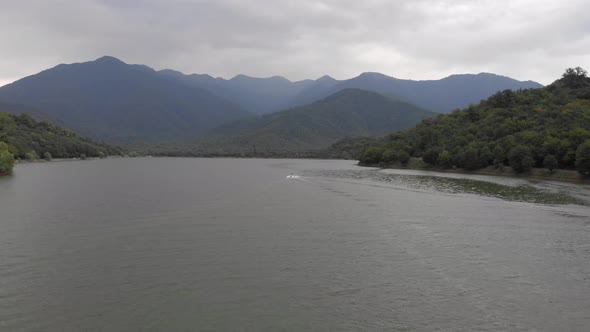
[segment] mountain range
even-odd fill
[[[191,137],[227,122],[247,117],[251,115],[239,106],[213,94],[206,90],[188,86],[181,82],[166,79],[149,67],[138,65],[129,65],[111,57],[104,57],[95,61],[58,66],[7,85],[0,88],[0,99],[33,107],[58,120],[65,126],[83,135],[103,140],[112,141],[154,140]]]
[[[130,65],[108,55],[94,61],[60,65],[4,86],[0,88],[0,110],[16,113],[29,113],[36,118],[48,120],[88,137],[117,143],[156,142],[175,140],[188,140],[204,136],[210,137],[226,133],[230,137],[247,137],[246,133],[229,130],[249,124],[248,130],[263,135],[271,125],[290,133],[301,132],[313,133],[309,129],[300,127],[310,125],[307,121],[293,121],[293,115],[309,114],[300,108],[324,100],[324,108],[315,104],[311,109],[321,109],[319,117],[329,117],[328,122],[346,121],[345,129],[352,122],[358,122],[360,127],[369,122],[370,112],[364,113],[361,107],[352,112],[342,103],[325,103],[330,97],[348,89],[359,89],[374,93],[370,94],[346,92],[348,97],[361,98],[365,103],[384,104],[382,96],[413,107],[420,119],[424,113],[418,111],[446,112],[475,103],[500,90],[535,88],[542,85],[529,81],[523,82],[494,74],[454,75],[440,80],[424,81],[401,80],[378,73],[365,73],[348,80],[337,80],[325,75],[319,79],[292,82],[282,77],[257,78],[240,75],[228,80],[203,74],[186,75],[172,70],[156,70],[143,65]],[[348,134],[363,133],[373,135],[380,134],[369,126],[361,130],[353,130]],[[397,120],[383,127],[401,129],[400,123],[412,123]],[[285,112],[277,118],[262,115],[277,112]],[[314,142],[314,133],[303,141]],[[331,136],[328,132],[317,136]],[[335,108],[328,111],[325,105]],[[346,103],[356,103],[349,98]],[[393,110],[400,105],[390,105]],[[249,119],[243,123],[238,120]]]
[[[395,97],[423,108],[439,113],[448,113],[457,108],[463,108],[480,101],[499,91],[507,89],[515,90],[542,87],[541,84],[531,81],[519,81],[508,77],[487,73],[454,75],[438,80],[417,81],[393,78],[379,73],[363,73],[357,77],[345,80],[338,80],[326,75],[316,80],[305,80],[292,82],[283,77],[258,78],[239,75],[229,80],[217,78],[204,74],[185,75],[177,71],[163,70],[158,72],[167,77],[183,81],[191,86],[204,89],[238,104],[252,113],[263,114],[274,112],[293,107],[305,105],[324,98],[341,90],[350,88],[371,91]]]
[[[320,150],[345,137],[368,136],[379,136],[414,126],[424,118],[436,116],[436,114],[411,104],[375,93],[358,89],[345,89],[316,102],[284,111],[238,121],[217,128],[199,143],[202,150],[228,154],[285,155]]]

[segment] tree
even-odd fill
[[[50,161],[52,160],[52,156],[50,152],[45,152],[44,154],[44,158],[46,161]]]
[[[586,84],[587,72],[580,67],[573,68],[567,68],[562,76],[562,80],[568,88],[577,88],[582,87]]]
[[[444,168],[451,168],[452,166],[451,156],[449,152],[450,151],[444,150],[439,154],[437,162],[440,166]]]
[[[534,167],[535,163],[535,162],[534,158],[530,155],[526,155],[522,160],[521,164],[524,171],[528,171]]]
[[[98,153],[98,157],[101,159],[106,158],[105,153],[101,151]]]
[[[36,152],[33,150],[34,151],[30,151],[25,154],[25,158],[28,160],[35,160],[39,159],[39,158]]]
[[[494,158],[493,159],[493,165],[498,169],[503,169],[505,158],[506,160],[505,150],[500,145],[496,145],[493,150],[492,153]]]
[[[380,162],[384,149],[379,147],[369,147],[365,152],[361,158],[361,163],[368,164],[376,164]]]
[[[84,153],[80,155],[80,159],[82,160],[86,160],[87,158],[86,153],[85,155]]]
[[[586,77],[587,75],[587,71],[578,66],[579,67],[571,68],[567,68],[562,76],[563,78],[574,77]]]
[[[427,163],[433,166],[437,164],[438,157],[441,152],[440,148],[435,147],[427,150],[426,150],[422,156],[422,160]]]
[[[590,140],[588,140],[578,146],[576,153],[576,160],[575,164],[578,171],[581,174],[585,177],[590,177]]]
[[[491,151],[487,146],[485,146],[479,150],[479,156],[483,167],[487,167],[490,163],[492,163],[494,159],[494,155]]]
[[[4,142],[0,141],[0,174],[4,174],[12,172],[14,165],[15,160],[14,158],[14,154],[10,153],[8,145]]]
[[[462,159],[462,167],[467,170],[474,170],[480,168],[481,164],[477,149],[471,148],[464,152],[461,159]]]
[[[532,158],[532,154],[530,148],[520,145],[510,150],[508,154],[508,158],[509,164],[515,172],[520,173],[530,170],[534,164],[534,159]]]
[[[407,166],[408,163],[410,159],[410,155],[405,151],[401,151],[396,155],[398,155],[398,159],[403,166]]]
[[[549,170],[551,174],[552,172],[553,174],[553,170],[558,167],[558,163],[557,158],[553,155],[548,155],[544,158],[543,162],[543,166]]]
[[[395,152],[389,148],[382,153],[381,160],[382,161],[386,163],[392,163],[396,161],[397,160],[397,156]]]

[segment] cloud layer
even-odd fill
[[[293,80],[318,77],[328,74],[341,79],[355,76],[364,71],[375,71],[402,78],[421,79],[436,79],[455,73],[493,72],[523,80],[530,79],[546,84],[559,77],[566,67],[581,66],[590,69],[590,23],[585,14],[587,0],[554,1],[538,0],[491,1],[483,0],[436,1],[432,0],[395,1],[387,0],[154,0],[123,1],[114,0],[28,0],[3,2],[0,12],[0,39],[3,43],[0,59],[0,84],[31,74],[58,64],[92,60],[103,55],[113,55],[129,63],[142,63],[158,69],[170,68],[189,73],[207,73],[228,78],[240,73],[255,76],[281,75]]]

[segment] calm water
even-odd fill
[[[442,191],[413,183],[412,174],[385,182],[367,174],[396,172],[361,169],[346,161],[196,159],[104,159],[100,160],[18,165],[13,176],[0,179],[0,331],[274,331],[439,330],[590,331],[590,207],[578,205],[548,205],[509,201],[473,194]],[[588,187],[545,183],[540,185],[556,192],[569,190],[588,196]],[[510,185],[524,180],[494,178]],[[291,171],[303,176],[294,180],[285,178]]]

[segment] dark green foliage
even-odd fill
[[[588,84],[586,80],[587,76],[587,71],[579,67],[574,68],[568,68],[562,76],[562,80],[564,84],[568,87],[573,88],[577,88],[582,87]]]
[[[460,166],[465,169],[468,170],[473,170],[477,169],[481,167],[481,161],[478,154],[478,150],[474,148],[470,148],[463,153],[461,158],[461,162]]]
[[[81,138],[69,131],[60,128],[47,122],[37,122],[27,114],[15,115],[0,112],[0,140],[7,143],[11,152],[15,158],[26,159],[38,159],[40,155],[47,159],[47,155],[51,158],[71,158],[78,157],[84,154],[91,157],[98,157],[100,152],[106,155],[111,155],[120,154],[122,150],[119,148]]]
[[[354,138],[348,137],[336,142],[326,149],[307,155],[308,157],[312,157],[332,159],[350,159],[359,160],[368,147],[379,145],[384,143],[384,138],[370,137],[356,137]]]
[[[451,163],[464,169],[476,169],[493,165],[500,169],[507,161],[508,152],[520,146],[513,154],[510,163],[514,165],[515,171],[521,172],[533,167],[542,167],[546,155],[554,155],[559,166],[568,169],[573,169],[576,164],[576,148],[590,137],[590,80],[582,69],[573,69],[549,86],[545,88],[514,91],[507,90],[496,94],[476,105],[434,118],[426,119],[414,128],[390,135],[387,142],[381,146],[397,151],[402,150],[409,152],[412,157],[422,157],[425,162],[432,162],[430,149],[441,149],[449,151]]]
[[[453,166],[451,156],[449,152],[450,151],[444,150],[439,154],[438,158],[437,163],[438,161],[438,165],[444,168],[450,168]]]
[[[552,171],[558,167],[558,163],[557,158],[553,155],[548,155],[544,158],[543,162],[543,166],[547,169],[552,173],[554,172]]]
[[[508,152],[508,158],[509,164],[515,172],[520,173],[530,170],[533,165],[533,161],[530,149],[526,146],[519,145]]]
[[[423,161],[431,165],[437,165],[437,161],[440,153],[441,153],[441,149],[437,147],[427,149],[422,156]]]
[[[401,164],[405,166],[407,165],[410,159],[410,155],[405,151],[402,150],[397,153],[397,157]]]
[[[4,142],[0,141],[0,175],[5,174],[12,172],[13,167],[15,161],[14,156],[9,150],[9,146]]]
[[[576,157],[576,166],[579,173],[586,177],[590,177],[590,140],[588,140],[583,143],[577,148]]]
[[[383,148],[375,147],[370,147],[372,148],[368,148],[362,156],[360,161],[365,164],[375,164],[380,162],[383,154],[384,153],[384,149]]]
[[[390,150],[392,149],[388,149],[383,152],[381,157],[381,161],[385,163],[392,163],[396,161],[397,161],[398,157],[394,150]]]
[[[86,160],[87,158],[86,154],[81,154],[80,157],[81,160]]]
[[[39,158],[38,154],[34,151],[30,151],[25,153],[25,159],[28,160],[35,160],[39,159]]]
[[[47,161],[51,161],[53,158],[51,153],[49,152],[45,152],[43,155],[45,160]]]
[[[492,151],[494,164],[497,166],[504,163],[506,156],[505,150],[500,145],[496,145]]]
[[[479,150],[479,156],[481,167],[484,167],[489,165],[493,163],[494,158],[494,154],[491,151],[487,146],[485,146]]]

